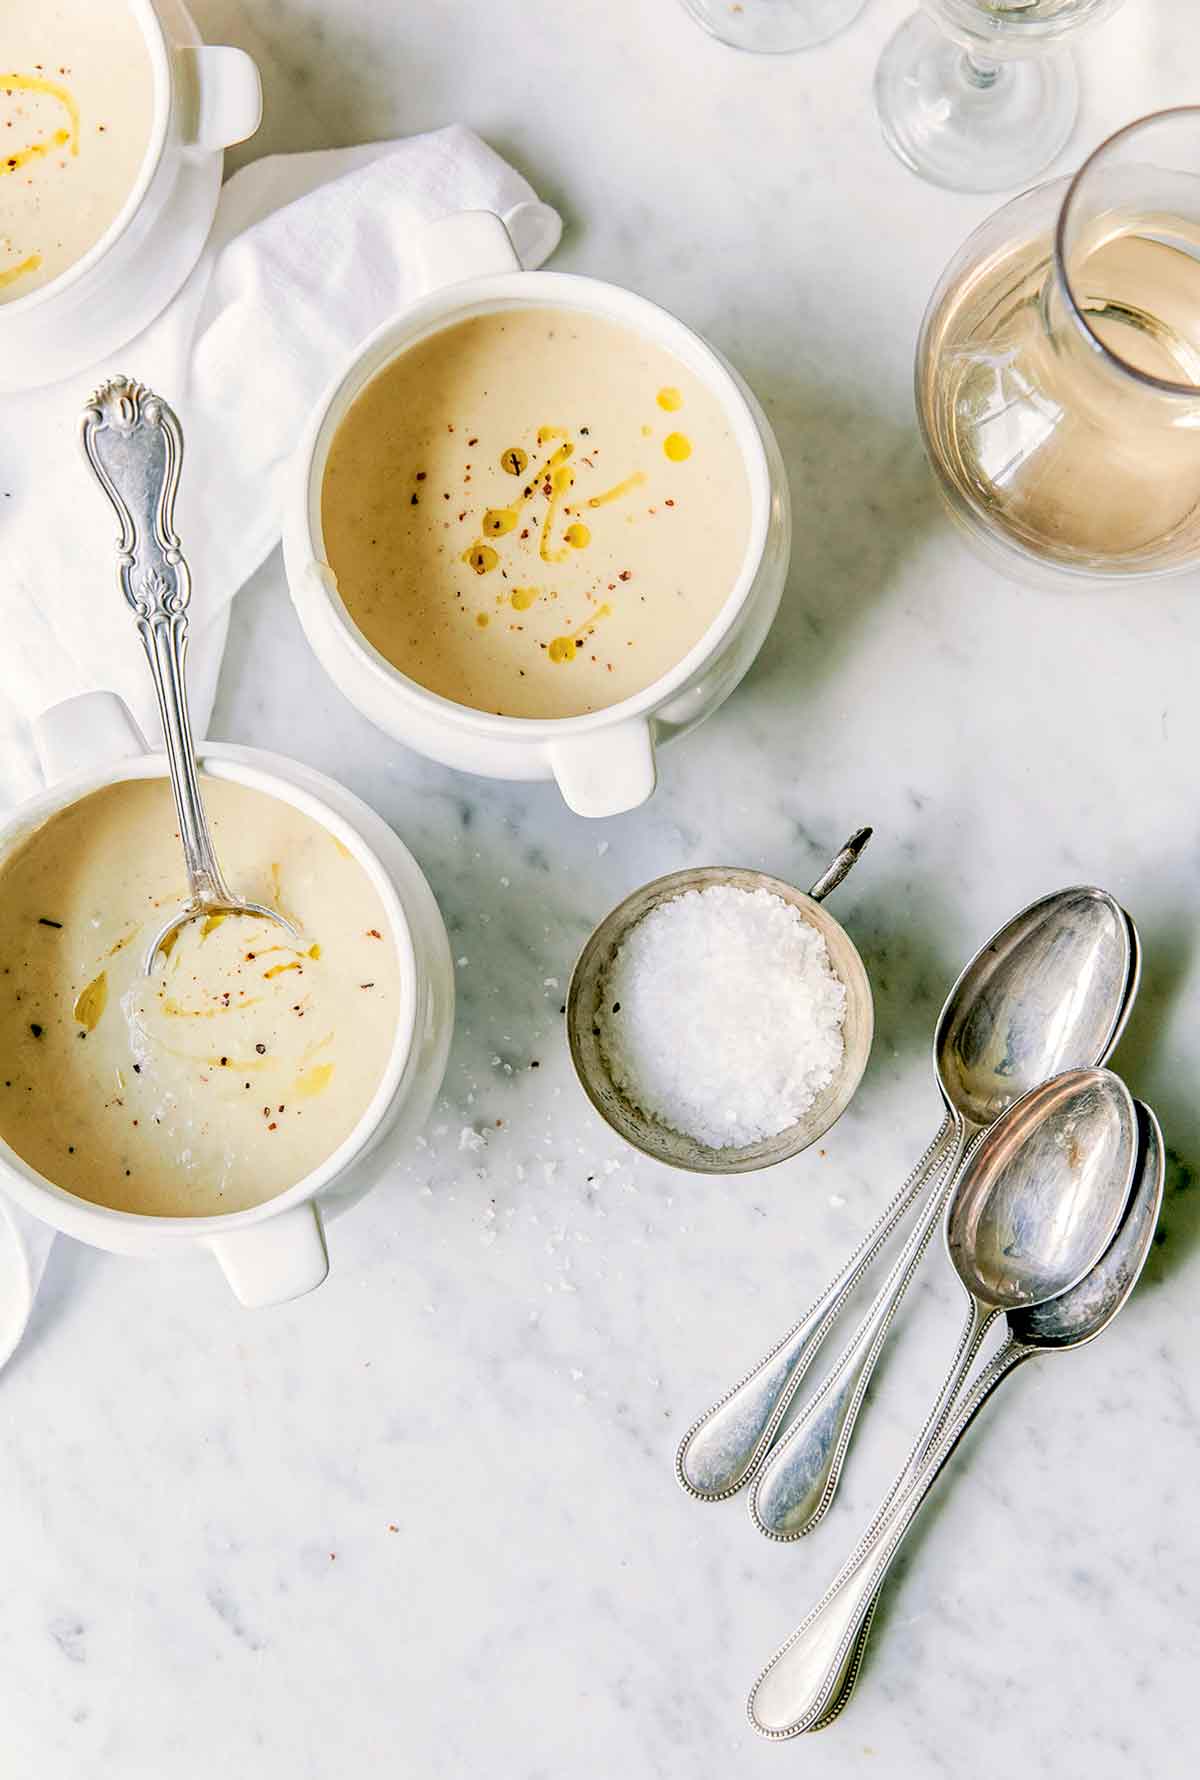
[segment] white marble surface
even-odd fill
[[[734,701],[666,761],[653,803],[600,829],[568,816],[551,789],[483,784],[421,763],[371,729],[335,694],[301,639],[274,559],[238,603],[213,733],[294,753],[333,773],[387,815],[429,872],[462,963],[459,1033],[429,1148],[332,1232],[333,1276],[315,1297],[270,1313],[239,1313],[215,1270],[123,1261],[60,1242],[28,1341],[0,1383],[4,1609],[0,1630],[0,1773],[44,1780],[324,1780],[324,1776],[599,1780],[766,1775],[1170,1780],[1195,1772],[1191,1701],[1200,1619],[1200,1394],[1194,1361],[1200,1230],[1196,924],[1198,867],[1195,577],[1162,592],[1074,600],[1006,585],[964,553],[934,504],[908,394],[912,343],[925,297],[943,261],[992,202],[927,189],[885,154],[868,105],[872,64],[906,0],[873,0],[846,37],[804,58],[748,60],[707,41],[671,1],[195,0],[206,34],[251,48],[265,72],[269,117],[251,155],[468,121],[517,162],[569,220],[559,265],[631,283],[704,331],[740,366],[769,408],[792,473],[799,532],[791,584],[768,651]],[[1118,1066],[1160,1112],[1173,1153],[1169,1197],[1149,1276],[1111,1337],[1078,1355],[1027,1367],[969,1439],[882,1611],[854,1707],[828,1734],[779,1748],[758,1742],[742,1717],[747,1684],[838,1565],[918,1422],[960,1315],[941,1256],[907,1306],[839,1502],[812,1540],[782,1550],[753,1533],[742,1502],[702,1509],[676,1489],[672,1450],[688,1421],[792,1320],[896,1185],[938,1122],[927,1044],[945,987],[988,930],[1039,892],[1079,878],[1105,883],[1134,911],[1145,940],[1147,980]],[[875,979],[879,1039],[860,1097],[821,1150],[756,1179],[695,1180],[632,1161],[588,1111],[568,1071],[557,1012],[575,949],[594,920],[639,880],[685,864],[736,860],[804,881],[861,821],[878,837],[838,903]],[[1132,0],[1084,49],[1087,107],[1067,160],[1139,111],[1191,98],[1200,27],[1187,0]]]

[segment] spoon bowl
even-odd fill
[[[985,1129],[1021,1095],[1070,1066],[1102,1060],[1112,1053],[1131,1010],[1140,974],[1140,948],[1132,922],[1109,892],[1081,885],[1040,898],[1005,925],[968,964],[949,993],[934,1034],[934,1067],[946,1104],[972,1126]]]
[[[299,945],[302,938],[296,924],[276,909],[230,896],[226,899],[218,895],[201,900],[191,901],[169,919],[156,934],[148,948],[144,965],[145,975],[151,975],[158,959],[168,954],[176,936],[183,927],[201,918],[207,920],[216,915],[260,918],[283,930]]]
[[[1008,1312],[1007,1320],[1012,1341],[1025,1349],[1062,1350],[1082,1346],[1100,1335],[1126,1303],[1143,1270],[1161,1211],[1165,1179],[1165,1148],[1157,1117],[1144,1102],[1134,1101],[1138,1127],[1138,1155],[1134,1182],[1117,1234],[1095,1265],[1068,1291],[1052,1299]]]
[[[965,1288],[980,1305],[992,1309],[1013,1310],[1046,1302],[1070,1290],[1093,1268],[1114,1237],[1127,1204],[1138,1158],[1138,1123],[1132,1096],[1121,1080],[1106,1068],[1068,1071],[1026,1094],[995,1123],[963,1168],[947,1211],[946,1246]]]

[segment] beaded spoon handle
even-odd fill
[[[757,1367],[696,1422],[681,1441],[676,1460],[676,1475],[682,1487],[698,1500],[720,1501],[734,1494],[756,1474],[817,1353],[854,1288],[879,1255],[890,1234],[917,1199],[942,1173],[950,1154],[953,1122],[948,1113],[939,1131],[908,1179],[848,1261],[812,1306]]]

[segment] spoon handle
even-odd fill
[[[1034,1350],[1009,1340],[983,1371],[935,1441],[916,1473],[879,1524],[861,1541],[823,1597],[759,1676],[749,1696],[748,1711],[752,1725],[767,1738],[781,1740],[821,1726],[841,1709],[852,1688],[865,1641],[862,1635],[888,1570],[930,1489],[980,1408],[1005,1377]]]
[[[167,403],[140,383],[116,376],[96,389],[80,417],[80,437],[86,459],[118,516],[122,531],[117,543],[119,585],[131,610],[152,672],[162,724],[191,895],[194,903],[231,900],[216,859],[199,790],[184,673],[191,577],[173,521],[183,450],[183,437],[177,418]]]
[[[947,1160],[954,1126],[948,1114],[938,1133],[899,1192],[843,1268],[801,1320],[744,1379],[693,1425],[677,1449],[676,1470],[680,1485],[699,1500],[717,1501],[732,1495],[755,1474],[813,1358],[855,1285],[878,1255],[890,1234],[930,1181],[940,1175]]]
[[[885,1344],[893,1318],[919,1266],[945,1210],[959,1166],[978,1135],[973,1127],[959,1125],[957,1139],[936,1178],[934,1193],[902,1249],[877,1296],[822,1384],[766,1461],[757,1478],[751,1500],[751,1518],[764,1536],[783,1541],[795,1540],[813,1530],[833,1501],[871,1376]],[[948,1398],[938,1404],[944,1410]]]
[[[876,1540],[889,1510],[904,1488],[919,1471],[926,1456],[944,1427],[985,1336],[998,1312],[990,1309],[981,1315],[977,1301],[970,1297],[968,1314],[950,1372],[908,1456],[880,1504],[872,1521],[862,1536],[857,1548],[860,1552]],[[863,1620],[852,1648],[843,1667],[840,1688],[812,1729],[824,1729],[845,1709],[856,1685],[878,1603],[877,1593]]]

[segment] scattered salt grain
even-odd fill
[[[794,907],[769,891],[714,885],[659,904],[630,931],[607,972],[597,1019],[603,1056],[616,1086],[644,1112],[671,1128],[715,1148],[747,1145],[781,1132],[800,1119],[835,1076],[842,1059],[846,990],[831,966],[824,938]]]
[[[458,1147],[460,1151],[482,1151],[486,1144],[486,1135],[468,1126],[463,1126],[460,1131]]]

